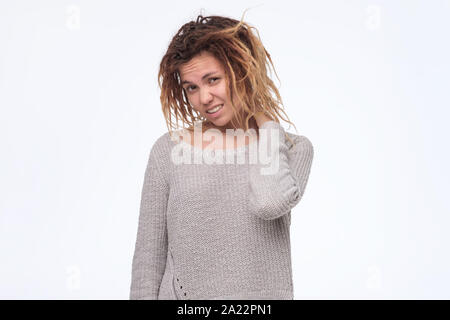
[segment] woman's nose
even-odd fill
[[[201,104],[205,106],[205,105],[209,105],[212,99],[212,95],[210,93],[208,89],[204,89],[200,91],[200,99]]]

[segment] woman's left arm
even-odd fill
[[[310,172],[314,152],[313,147],[309,139],[304,136],[295,136],[294,140],[295,144],[291,149],[288,149],[288,141],[285,136],[285,132],[281,125],[272,120],[262,122],[259,126],[260,139],[257,146],[270,147],[266,148],[258,149],[257,156],[258,162],[249,166],[249,210],[259,217],[265,220],[269,220],[278,218],[290,212],[292,208],[298,204],[304,193]],[[270,164],[261,163],[261,155],[266,160],[270,160]]]

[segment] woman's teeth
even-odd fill
[[[224,106],[222,105],[224,104],[220,105],[213,109],[206,111],[208,113],[214,113],[218,111],[218,110]]]

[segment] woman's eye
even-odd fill
[[[187,89],[186,90],[189,92],[193,90],[194,88],[195,90],[195,86],[189,86],[185,88]],[[209,79],[211,83],[211,80],[217,81],[215,80],[221,79],[217,77],[213,78],[211,78]]]

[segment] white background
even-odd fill
[[[161,112],[157,74],[161,59],[178,27],[199,15],[225,15],[239,20],[246,9],[245,21],[257,28],[264,45],[271,55],[280,80],[272,76],[282,95],[286,111],[298,130],[283,124],[288,131],[307,136],[314,145],[315,154],[309,182],[302,201],[292,211],[291,233],[295,299],[450,299],[449,212],[448,196],[450,155],[448,142],[450,49],[448,40],[450,1],[161,1],[89,1],[30,1],[0,1],[0,299],[128,299],[142,183],[150,147],[167,129]]]

